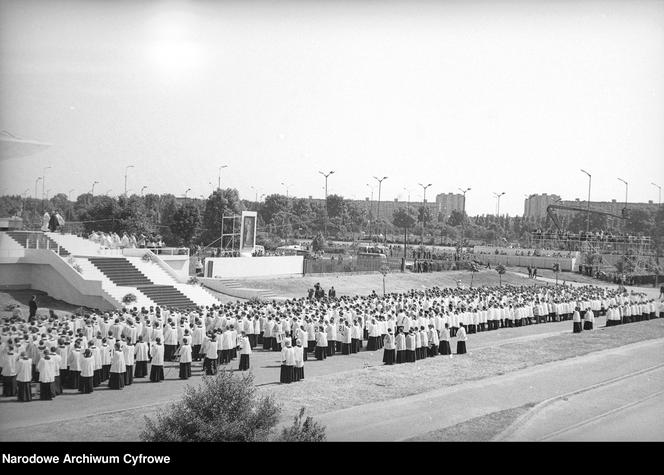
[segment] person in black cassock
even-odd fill
[[[37,296],[33,295],[28,305],[29,305],[29,318],[32,319],[36,316],[37,308]]]

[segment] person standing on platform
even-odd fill
[[[191,376],[192,350],[188,337],[184,337],[182,341],[182,345],[178,351],[179,353],[179,379],[189,379]]]
[[[23,402],[32,401],[32,391],[31,384],[33,375],[32,374],[32,361],[24,350],[20,355],[20,359],[16,362],[16,368],[17,374],[16,378],[18,387],[18,401]]]
[[[386,365],[391,365],[395,364],[396,358],[396,354],[395,337],[392,332],[392,328],[388,328],[388,332],[384,339],[384,348],[383,363]]]
[[[460,323],[459,329],[457,333],[457,354],[464,354],[467,352],[466,345],[467,337],[465,327],[463,323]]]
[[[251,341],[244,331],[241,334],[239,343],[240,349],[240,354],[239,371],[247,371],[250,367],[250,356],[252,352]]]
[[[92,393],[94,385],[93,382],[95,370],[95,359],[91,349],[87,348],[83,354],[80,366],[81,367],[80,384],[79,390],[84,394]]]
[[[29,305],[29,322],[31,322],[36,317],[36,313],[38,308],[37,301],[37,295],[33,295],[28,305]]]
[[[161,342],[161,338],[157,337],[155,341],[152,345],[150,349],[150,353],[152,358],[151,363],[150,382],[160,382],[164,380],[164,373],[163,369],[164,365],[164,347]]]

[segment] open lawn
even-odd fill
[[[335,287],[337,297],[351,295],[369,295],[373,291],[382,296],[383,290],[383,276],[379,273],[372,274],[351,274],[320,275],[312,274],[304,276],[255,279],[247,279],[241,280],[255,288],[270,289],[276,294],[288,298],[306,297],[308,289],[319,283],[327,291],[331,286]],[[471,283],[471,273],[467,271],[450,271],[446,272],[421,273],[398,272],[387,275],[385,279],[385,293],[398,292],[403,292],[413,289],[423,289],[435,286],[442,287],[457,287],[458,280],[464,286],[468,287]],[[499,285],[500,280],[498,273],[494,270],[483,269],[473,277],[473,287]],[[537,283],[530,279],[507,273],[502,276],[502,284],[530,285]],[[547,284],[539,282],[542,286]]]

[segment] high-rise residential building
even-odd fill
[[[555,194],[550,194],[545,193],[541,194],[531,194],[524,202],[524,218],[533,218],[537,219],[547,217],[547,207],[550,205],[561,201],[561,197]]]
[[[464,208],[464,195],[459,193],[453,193],[443,193],[436,195],[436,203],[438,207],[437,212],[442,214],[444,220],[447,220],[453,211],[463,212]]]

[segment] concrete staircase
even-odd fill
[[[164,284],[159,285],[150,280],[131,263],[127,258],[111,257],[91,257],[87,259],[117,286],[124,287],[134,287],[157,305],[164,307],[181,308],[195,308],[197,304],[172,285]]]
[[[23,247],[27,249],[50,249],[57,253],[60,257],[66,257],[70,255],[70,252],[65,248],[61,246],[49,236],[44,233],[40,232],[16,231],[8,231],[6,234]]]
[[[115,255],[121,256],[122,254],[120,249],[103,249],[99,244],[84,238],[71,234],[49,233],[45,233],[49,238],[56,242],[61,246],[66,248],[72,255],[79,256]]]

